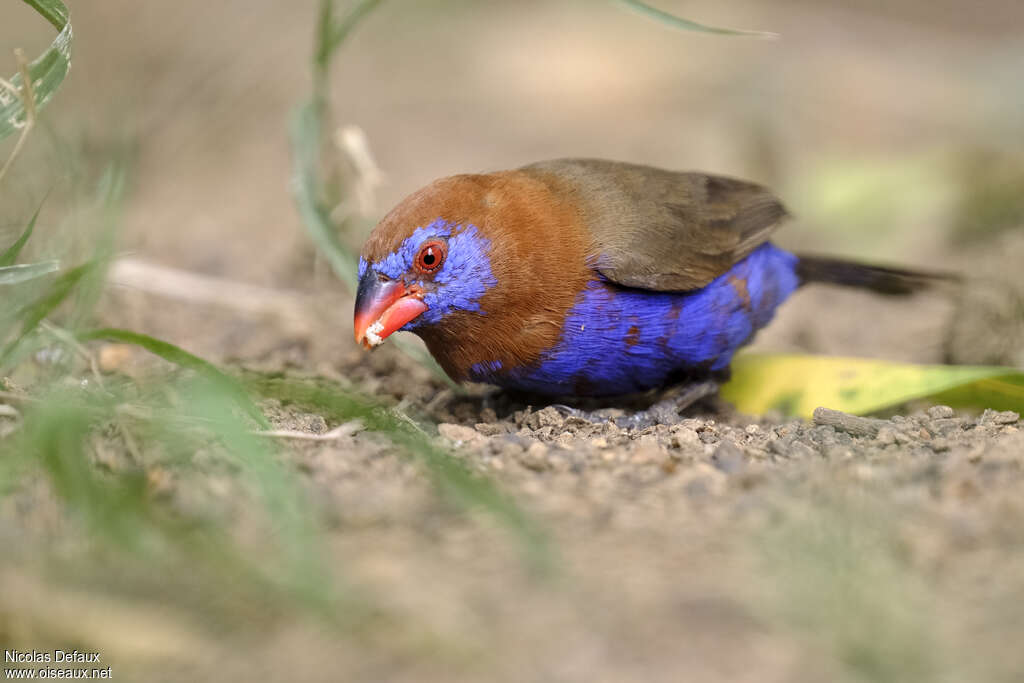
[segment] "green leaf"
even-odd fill
[[[685,19],[659,9],[639,0],[618,0],[619,3],[649,18],[669,26],[683,30],[726,35],[737,35],[750,36],[771,39],[778,39],[778,34],[771,32],[732,29],[709,26]]]
[[[16,284],[34,279],[59,270],[59,261],[55,260],[50,260],[31,264],[23,264],[0,267],[0,285],[5,285]]]
[[[138,346],[161,358],[178,366],[195,372],[233,397],[236,403],[265,429],[269,429],[269,425],[262,413],[253,403],[244,389],[236,380],[224,373],[211,363],[168,342],[143,334],[117,328],[105,328],[80,333],[76,337],[81,342],[104,339]]]
[[[9,266],[13,265],[17,260],[23,248],[32,234],[39,214],[43,206],[39,206],[31,218],[25,230],[12,246],[10,247],[0,255],[0,267]]]
[[[772,410],[808,418],[820,406],[855,414],[865,414],[897,406],[912,400],[926,399],[960,408],[989,408],[1024,412],[1024,372],[1013,368],[986,366],[919,365],[870,359],[782,354],[740,354],[732,364],[732,379],[722,388],[722,396],[743,412],[758,415]]]
[[[72,30],[67,7],[59,0],[23,0],[54,26],[59,32],[52,44],[41,56],[29,64],[28,70],[32,80],[34,99],[34,107],[38,112],[49,101],[63,81],[70,67],[70,53],[72,41]],[[26,112],[23,100],[0,86],[0,140],[19,130],[26,122]],[[6,79],[20,91],[23,87],[21,74]]]

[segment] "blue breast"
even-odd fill
[[[549,394],[606,395],[635,392],[663,385],[680,372],[699,369],[721,370],[728,366],[735,351],[771,320],[775,310],[797,288],[796,257],[770,244],[764,244],[701,290],[684,293],[673,293],[624,288],[597,277],[588,283],[567,315],[560,341],[530,367],[502,369],[499,363],[481,363],[471,368],[472,380]]]

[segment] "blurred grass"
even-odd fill
[[[432,443],[432,437],[410,420],[403,419],[374,399],[360,395],[352,390],[343,390],[324,380],[312,381],[247,373],[243,378],[244,386],[258,396],[280,400],[285,405],[292,404],[340,422],[359,420],[368,430],[380,432],[422,463],[440,490],[457,505],[489,513],[510,530],[523,542],[530,562],[534,568],[546,571],[554,566],[546,533],[506,495],[481,474],[472,473],[463,463]]]
[[[59,261],[55,260],[50,260],[37,263],[14,265],[0,267],[0,285],[6,285],[17,284],[38,278],[51,273],[56,272],[59,268]]]
[[[270,426],[242,388],[212,365],[168,343],[124,330],[101,329],[74,334],[75,327],[92,319],[102,289],[105,266],[112,255],[124,179],[118,169],[109,169],[99,184],[100,221],[104,224],[90,259],[42,285],[19,307],[6,306],[0,338],[7,340],[0,355],[0,365],[8,372],[19,366],[38,366],[41,352],[49,359],[35,372],[21,373],[31,381],[27,390],[7,394],[6,400],[19,406],[20,423],[12,434],[0,440],[0,489],[12,495],[26,477],[41,472],[64,512],[87,533],[92,545],[141,556],[154,568],[174,557],[183,558],[208,581],[240,580],[301,602],[329,616],[335,613],[339,598],[320,556],[319,528],[293,475],[277,462],[277,450],[257,432]],[[244,548],[231,540],[231,528],[218,526],[202,515],[186,521],[153,491],[151,475],[172,464],[160,455],[211,449],[233,465],[242,485],[253,489],[257,507],[252,511],[268,525],[264,549]],[[139,345],[181,369],[144,383],[117,376],[102,377],[80,357],[91,353],[82,345],[101,338]],[[14,261],[32,235],[38,211],[18,240],[2,257]],[[71,332],[53,323],[51,319],[69,322]]]
[[[63,81],[70,67],[71,27],[67,7],[59,0],[23,0],[60,31],[51,46],[37,59],[29,63],[20,49],[15,47],[14,56],[18,66],[18,73],[9,79],[0,78],[0,141],[19,130],[20,135],[9,157],[0,167],[0,183],[18,156],[35,124],[40,112]]]
[[[349,35],[379,4],[381,0],[360,0],[340,19],[336,18],[334,0],[321,0],[312,62],[313,86],[309,99],[297,108],[290,122],[290,137],[293,161],[292,194],[306,230],[318,253],[326,259],[332,270],[353,296],[358,283],[358,255],[347,247],[338,236],[351,217],[346,217],[342,226],[335,225],[331,217],[331,208],[345,192],[338,184],[337,178],[323,172],[331,145],[328,128],[330,119],[328,80],[331,61]],[[434,375],[456,390],[461,391],[424,349],[400,337],[392,339],[398,349],[432,371]]]
[[[60,31],[51,46],[38,58],[27,65],[27,71],[31,78],[30,88],[26,90],[23,74],[19,73],[6,80],[18,94],[0,86],[0,140],[18,131],[29,125],[29,115],[33,116],[47,104],[64,80],[70,67],[72,32],[68,9],[61,0],[23,0]]]
[[[527,563],[540,569],[551,566],[545,534],[510,498],[434,443],[433,435],[387,408],[346,388],[307,385],[297,380],[238,378],[169,342],[128,330],[107,328],[91,329],[117,240],[126,180],[122,167],[113,164],[99,178],[90,219],[96,228],[77,236],[85,242],[77,264],[60,272],[56,260],[17,264],[26,247],[39,238],[39,208],[0,257],[0,283],[9,293],[0,306],[0,363],[8,418],[0,442],[0,495],[19,497],[41,478],[50,495],[32,494],[33,515],[50,503],[81,540],[81,553],[56,557],[39,547],[48,567],[65,567],[65,581],[75,582],[115,557],[123,580],[150,587],[153,602],[172,601],[175,597],[150,579],[186,567],[191,591],[202,596],[206,611],[229,610],[218,618],[230,624],[246,603],[274,606],[270,613],[292,616],[297,607],[348,633],[383,614],[372,596],[357,595],[343,586],[345,570],[328,565],[323,550],[329,545],[320,513],[310,505],[306,488],[286,462],[279,442],[263,435],[271,426],[254,399],[272,397],[311,409],[328,419],[355,420],[391,439],[400,451],[416,459],[457,514],[467,510],[489,514],[521,541]],[[96,343],[132,344],[166,360],[168,370],[140,378],[97,372]],[[302,110],[316,119],[297,117],[300,187],[315,188],[322,121],[316,98]],[[355,260],[339,241],[315,190],[298,200],[310,220],[321,221],[321,251],[332,255],[339,275],[355,273]],[[198,502],[182,506],[179,489],[167,481],[196,479]],[[318,54],[327,59],[355,23],[354,19],[322,38],[334,47]],[[229,494],[204,484],[214,471],[230,472]],[[112,597],[120,592],[119,584],[103,586]],[[239,527],[259,529],[255,535],[242,535]],[[57,246],[68,253],[67,240],[56,240]],[[38,538],[29,538],[25,547],[37,547]],[[26,613],[19,622],[34,623]]]
[[[40,212],[42,207],[40,206],[33,214],[25,229],[15,242],[0,255],[0,267],[9,267],[16,263],[21,252],[33,232]]]
[[[661,10],[647,3],[636,0],[617,0],[618,4],[630,9],[641,15],[668,26],[687,31],[736,36],[749,36],[770,39],[778,39],[778,34],[771,32],[733,29],[711,26],[680,17],[671,13]]]

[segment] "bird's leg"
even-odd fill
[[[624,429],[642,429],[657,424],[674,424],[680,421],[680,414],[686,409],[705,398],[716,395],[719,391],[721,385],[718,381],[710,379],[681,386],[679,392],[652,405],[646,410],[638,411],[630,416],[615,419],[616,425]]]
[[[680,386],[674,394],[655,403],[645,410],[638,411],[632,415],[615,418],[605,415],[603,410],[587,411],[561,404],[555,404],[551,406],[567,417],[575,417],[600,425],[612,419],[618,427],[625,429],[633,428],[640,429],[657,424],[674,424],[680,420],[680,413],[704,398],[717,394],[720,388],[720,382],[709,379]]]
[[[563,404],[553,404],[550,406],[566,417],[572,417],[581,419],[596,424],[604,424],[609,418],[598,413],[601,411],[588,411],[576,408]]]

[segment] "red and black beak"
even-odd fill
[[[400,280],[390,280],[378,274],[371,269],[367,269],[359,283],[355,302],[354,331],[356,341],[368,349],[378,346],[383,340],[428,309],[427,305],[422,301],[423,292],[415,287],[409,288]]]

